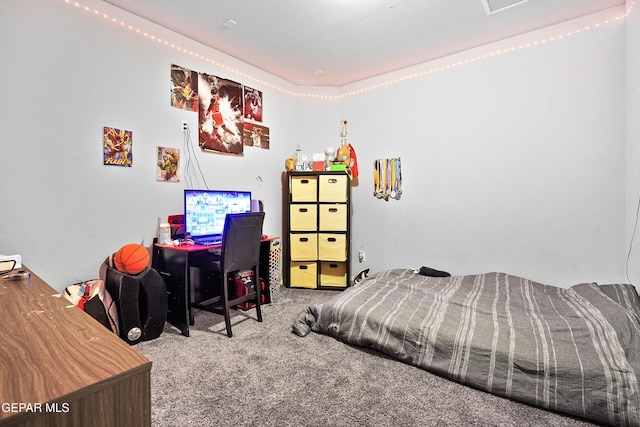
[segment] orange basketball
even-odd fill
[[[122,272],[133,275],[139,274],[148,267],[150,260],[149,252],[146,248],[138,244],[127,244],[117,251],[114,257],[114,264],[116,269]]]

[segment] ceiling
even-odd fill
[[[492,13],[487,13],[485,1],[497,7],[517,0],[200,0],[104,0],[109,3],[298,85],[327,86],[340,86],[445,56],[468,49],[624,4],[626,0],[527,0]]]

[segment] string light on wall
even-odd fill
[[[201,60],[242,78],[285,94],[297,97],[330,100],[337,100],[354,96],[410,80],[424,77],[473,63],[479,61],[529,48],[559,40],[615,22],[623,20],[630,14],[635,5],[636,0],[627,1],[626,9],[621,15],[553,36],[542,37],[541,39],[493,51],[445,65],[439,66],[393,78],[385,81],[336,95],[325,95],[300,92],[284,88],[243,72],[210,58],[192,51],[172,42],[164,40],[125,22],[100,11],[92,9],[77,2],[69,0],[63,0],[68,4],[102,17],[126,29],[167,47]]]

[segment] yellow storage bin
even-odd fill
[[[294,261],[314,260],[318,260],[318,250],[317,233],[297,233],[295,234],[290,234],[290,259]]]
[[[319,230],[324,231],[347,231],[347,208],[346,204],[324,204],[319,206]]]
[[[290,231],[315,231],[317,228],[317,204],[290,204]]]
[[[330,262],[322,261],[320,267],[320,273],[319,286],[347,287],[347,268],[345,262]]]
[[[291,202],[313,202],[317,201],[317,193],[318,183],[317,176],[309,175],[310,176],[305,175],[299,176],[290,176],[291,182]]]
[[[317,263],[313,262],[290,262],[290,281],[289,286],[292,287],[313,288],[317,288]]]
[[[346,234],[320,233],[318,236],[318,259],[329,261],[347,261],[347,253]]]
[[[318,200],[321,202],[347,202],[347,191],[349,183],[347,175],[339,174],[328,174],[319,176],[319,196]]]

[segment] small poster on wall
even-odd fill
[[[179,170],[180,150],[176,148],[162,147],[157,147],[157,163],[156,180],[163,182],[179,182],[180,180]]]
[[[244,119],[247,120],[259,122],[262,122],[262,92],[252,88],[243,85],[244,99]]]
[[[123,130],[111,127],[103,127],[103,151],[104,165],[110,165],[127,167],[131,167],[133,162],[132,149],[132,131]]]
[[[171,69],[170,82],[171,98],[171,106],[181,109],[196,112],[198,111],[198,102],[197,83],[198,85],[197,73],[183,67],[171,64]]]
[[[269,128],[255,123],[245,122],[243,125],[243,145],[248,146],[265,149],[269,149]]]

